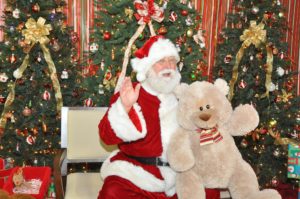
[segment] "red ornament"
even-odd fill
[[[0,103],[3,104],[5,103],[6,99],[4,96],[0,95]]]
[[[187,16],[188,15],[188,11],[186,10],[182,10],[181,13],[182,16]]]
[[[169,19],[169,21],[174,22],[177,20],[178,16],[173,10],[170,14]]]
[[[112,78],[112,74],[110,70],[108,70],[105,75],[105,80],[110,80]]]
[[[267,19],[271,19],[273,14],[272,12],[267,11],[266,13],[265,11],[264,18]]]
[[[37,3],[32,6],[32,10],[35,12],[39,12],[40,10],[40,5],[39,7],[38,3]]]
[[[281,52],[278,54],[281,60],[283,60],[285,57],[284,52]]]
[[[242,79],[240,83],[239,84],[239,88],[244,89],[247,85],[247,83]]]
[[[50,100],[51,96],[51,95],[47,90],[45,91],[44,92],[42,96],[43,100],[47,101]]]
[[[84,106],[88,107],[92,107],[93,105],[93,100],[90,98],[86,99],[84,101]]]
[[[26,142],[30,145],[33,145],[35,142],[35,137],[34,137],[31,135],[30,135],[26,138]]]
[[[106,40],[110,40],[111,38],[111,33],[106,31],[103,35],[103,39]]]
[[[78,41],[78,36],[76,32],[72,32],[71,35],[71,40],[74,44],[75,43]]]
[[[165,26],[161,26],[158,30],[158,34],[163,35],[165,35],[167,32],[167,28]]]
[[[221,68],[218,73],[219,77],[223,77],[224,75],[224,70]]]

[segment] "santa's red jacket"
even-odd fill
[[[138,99],[129,113],[125,111],[121,103],[118,92],[112,97],[110,106],[107,112],[99,124],[99,134],[104,143],[109,144],[118,144],[119,150],[113,152],[109,158],[104,162],[101,168],[101,174],[104,179],[109,176],[115,175],[129,180],[137,186],[147,191],[156,192],[164,192],[171,197],[175,192],[175,172],[169,167],[154,166],[142,164],[126,156],[125,154],[132,156],[145,157],[160,157],[163,161],[167,162],[166,152],[171,135],[175,132],[178,126],[176,120],[177,98],[172,94],[159,94],[152,90],[148,85],[143,82]]]

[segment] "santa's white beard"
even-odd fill
[[[166,69],[160,71],[157,75],[153,69],[150,69],[148,73],[147,77],[145,81],[151,88],[157,92],[166,94],[172,92],[176,86],[180,83],[181,76],[178,70]],[[167,73],[167,77],[166,75]]]

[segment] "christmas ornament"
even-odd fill
[[[54,52],[58,52],[60,49],[61,48],[59,44],[57,39],[52,39],[50,45],[51,43],[51,47]]]
[[[13,13],[13,17],[17,19],[21,18],[20,17],[20,11],[17,7],[12,13]]]
[[[92,107],[93,105],[93,100],[90,98],[86,99],[84,101],[84,106],[87,107]]]
[[[255,85],[257,85],[258,86],[260,82],[260,78],[259,75],[256,75],[255,78]]]
[[[35,142],[36,138],[31,135],[29,135],[28,137],[27,135],[26,141],[29,145],[33,145]]]
[[[263,59],[263,54],[264,53],[260,52],[256,54],[256,58],[260,60]]]
[[[224,77],[224,70],[222,68],[218,71],[218,75],[220,78]]]
[[[187,36],[189,37],[193,37],[193,30],[192,29],[188,29],[187,32]]]
[[[169,21],[174,22],[177,20],[178,16],[176,13],[177,12],[171,11],[169,18]]]
[[[72,32],[71,35],[71,39],[72,43],[76,43],[78,40],[78,36],[76,32]]]
[[[185,21],[187,26],[190,26],[194,24],[192,19],[189,15]]]
[[[161,26],[158,30],[158,34],[163,35],[165,35],[167,32],[167,28],[165,26]]]
[[[269,127],[272,128],[276,126],[277,122],[273,117],[269,122]]]
[[[251,54],[249,58],[251,62],[252,61],[254,60],[254,56],[252,55]]]
[[[6,99],[4,96],[0,95],[0,103],[3,104],[5,103]]]
[[[273,152],[273,154],[275,157],[279,157],[280,156],[280,152],[279,148],[276,148]]]
[[[61,6],[58,7],[54,10],[58,13],[62,13],[63,11],[63,7]]]
[[[32,110],[26,106],[22,112],[23,115],[27,117],[31,115],[32,114]]]
[[[281,18],[285,15],[281,12],[279,12],[278,16]]]
[[[242,70],[245,74],[246,73],[248,69],[249,68],[245,65],[242,66]]]
[[[94,53],[98,51],[99,47],[100,46],[96,43],[92,43],[89,48],[90,52]]]
[[[47,131],[47,126],[45,122],[43,120],[42,125],[42,130],[45,134]]]
[[[282,67],[278,67],[276,70],[276,71],[279,76],[283,76],[285,72],[283,68]]]
[[[62,72],[61,77],[61,79],[68,79],[69,77],[68,72],[65,68]]]
[[[246,148],[248,145],[248,141],[245,139],[243,139],[240,144],[242,146],[240,147]]]
[[[264,13],[264,19],[268,19],[267,20],[272,18],[273,13],[268,11]]]
[[[201,47],[199,48],[204,48],[205,46],[205,39],[202,33],[203,32],[200,28],[197,32],[198,33],[194,35],[193,38],[196,43]]]
[[[281,60],[283,60],[285,57],[284,52],[281,52],[278,54]]]
[[[182,16],[187,16],[189,14],[187,10],[182,10],[181,13]]]
[[[100,66],[101,70],[104,70],[105,64],[104,59],[102,59],[100,63]]]
[[[279,54],[278,53],[278,49],[275,47],[274,49],[273,47],[272,53],[275,55]]]
[[[9,57],[9,61],[11,64],[16,62],[17,59],[14,53],[11,53],[13,54]]]
[[[99,88],[98,92],[101,96],[102,95],[104,94],[104,88],[103,84],[99,84]]]
[[[272,92],[276,89],[276,85],[272,82],[270,82],[269,87],[269,91]],[[278,87],[277,88],[278,90]]]
[[[228,54],[229,55],[226,55],[224,59],[224,63],[228,64],[229,63],[230,63],[232,59],[232,55]]]
[[[239,88],[243,89],[246,88],[247,84],[243,79],[242,79],[239,84],[239,86],[238,84]]]
[[[279,181],[277,176],[276,176],[274,177],[273,177],[271,181],[271,185],[274,187],[277,187],[279,185]]]
[[[259,12],[259,8],[257,6],[253,6],[251,9],[251,13],[253,14],[257,14]]]
[[[145,36],[144,33],[141,33],[138,38],[140,40],[144,40]]]
[[[111,51],[111,59],[114,60],[115,60],[115,48],[112,48]]]
[[[104,31],[103,38],[105,40],[110,40],[111,38],[111,33],[106,31],[105,33]]]
[[[193,9],[193,6],[190,0],[188,3],[188,7],[189,9]]]
[[[17,142],[16,147],[16,151],[19,152],[20,152],[20,146],[19,142]]]
[[[40,7],[38,3],[34,4],[32,7],[32,11],[37,12],[41,11],[40,10]]]
[[[0,82],[4,82],[3,83],[7,82],[8,78],[9,77],[5,74],[7,73],[0,73]]]
[[[42,99],[46,101],[50,100],[51,96],[49,92],[46,90],[45,90],[42,96]]]
[[[42,60],[41,54],[39,53],[38,52],[37,62],[41,62]]]

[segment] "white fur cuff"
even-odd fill
[[[110,122],[110,124],[116,135],[118,137],[124,141],[126,142],[133,141],[143,138],[146,136],[146,124],[142,113],[138,104],[134,104],[134,106],[133,107],[137,114],[142,127],[142,132],[139,132],[128,115],[123,106],[120,99],[118,99],[111,107],[108,113],[108,118]]]

